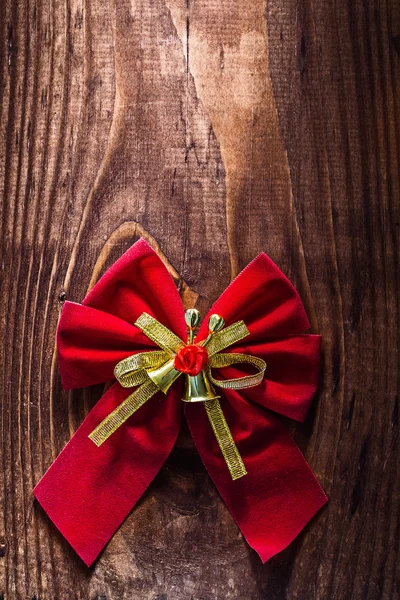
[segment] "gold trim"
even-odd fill
[[[218,399],[207,400],[204,404],[207,414],[214,433],[231,475],[232,479],[235,480],[240,478],[247,474],[246,469],[235,443],[231,434],[230,430],[223,413],[220,403]]]
[[[209,358],[209,377],[212,383],[220,388],[229,389],[241,389],[258,385],[262,381],[267,364],[264,360],[254,356],[238,353],[220,353]],[[211,368],[221,368],[238,363],[246,363],[256,367],[258,371],[256,374],[248,375],[243,377],[226,380],[218,380],[213,377],[211,372]]]
[[[139,353],[128,357],[117,364],[114,370],[114,375],[121,385],[121,386],[127,388],[142,384],[147,378],[147,369],[158,366],[168,360],[170,354],[162,350],[158,351],[152,351]]]
[[[127,398],[90,433],[89,438],[99,447],[131,416],[148,400],[160,389],[150,380],[138,388]]]
[[[214,334],[206,340],[207,344],[207,350],[209,357],[210,357],[244,338],[249,335],[250,332],[243,321],[239,321]],[[203,341],[202,345],[206,345]]]
[[[146,334],[146,336],[156,343],[160,347],[164,350],[172,354],[176,353],[186,345],[182,340],[166,327],[159,322],[154,318],[144,312],[140,316],[134,324]]]

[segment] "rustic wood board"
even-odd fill
[[[399,273],[398,269],[400,138],[400,5],[394,0],[349,1],[263,0],[4,0],[0,5],[0,174],[2,201],[1,279],[1,345],[0,596],[7,600],[169,600],[400,599],[399,560],[400,512],[398,388],[399,374]],[[33,487],[103,391],[102,387],[68,394],[61,389],[53,341],[64,298],[80,301],[94,281],[142,234],[164,257],[187,303],[205,311],[233,277],[258,251],[266,251],[299,288],[314,329],[323,335],[323,373],[320,389],[306,424],[295,428],[295,436],[331,501],[287,550],[264,565],[244,542],[207,475],[185,429],[164,468],[93,567],[87,570],[33,500]]]

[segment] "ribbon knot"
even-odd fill
[[[200,318],[200,313],[195,309],[186,310],[185,318],[188,328],[188,340],[186,344],[165,326],[144,311],[134,324],[149,338],[159,346],[160,350],[137,353],[119,362],[114,369],[114,374],[120,385],[126,388],[137,387],[134,391],[90,433],[89,437],[97,446],[101,446],[125,421],[156,393],[160,391],[166,394],[171,386],[182,374],[186,375],[185,393],[181,400],[188,402],[204,402],[207,415],[230,473],[234,480],[247,474],[245,466],[236,446],[225,418],[214,386],[227,389],[240,389],[257,385],[262,381],[266,367],[265,360],[249,355],[238,353],[222,353],[221,351],[249,335],[249,331],[243,321],[236,322],[224,329],[224,319],[218,315],[210,315],[208,337],[198,344],[193,344],[194,333]],[[238,363],[247,363],[256,368],[257,373],[223,381],[214,377],[211,369],[226,367]],[[200,368],[194,364],[194,370],[182,364],[182,354],[190,348],[201,357]]]

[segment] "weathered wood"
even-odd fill
[[[398,268],[400,140],[400,7],[392,0],[313,2],[302,0],[127,0],[3,1],[0,5],[0,173],[2,204],[1,275],[1,347],[0,592],[6,600],[104,599],[167,600],[400,599],[399,568],[400,508],[398,408],[399,356],[399,273]],[[264,566],[244,542],[208,477],[185,429],[164,468],[92,569],[86,569],[33,500],[32,488],[103,392],[103,387],[68,393],[61,390],[54,345],[56,326],[64,298],[80,301],[106,268],[143,234],[165,259],[187,303],[205,311],[237,272],[262,249],[267,252],[298,286],[315,331],[323,334],[324,367],[320,390],[306,424],[295,428],[296,439],[331,499],[329,503],[289,548]]]

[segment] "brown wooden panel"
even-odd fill
[[[1,345],[0,594],[7,600],[125,600],[310,600],[390,600],[400,597],[399,568],[400,502],[398,412],[399,352],[399,272],[398,268],[400,140],[400,5],[392,0],[313,2],[305,0],[64,0],[3,1],[0,5],[0,184],[2,218],[0,319]],[[315,331],[323,334],[324,376],[307,424],[294,428],[295,437],[328,494],[331,501],[287,550],[264,565],[245,543],[207,475],[185,428],[164,468],[93,567],[87,570],[34,502],[31,490],[103,391],[103,387],[67,393],[61,389],[53,340],[64,299],[80,301],[101,274],[142,234],[162,256],[180,288],[185,304],[206,311],[230,280],[258,251],[265,250],[298,286]]]

